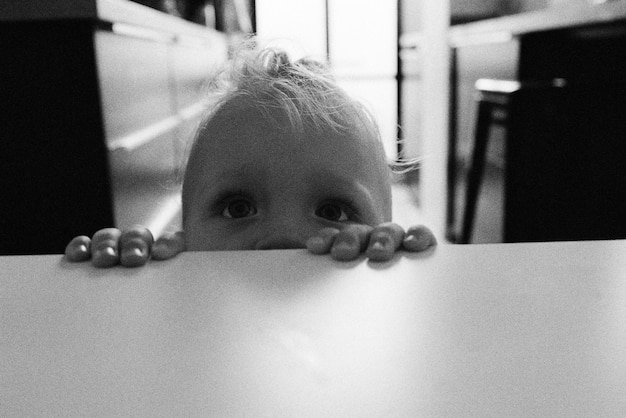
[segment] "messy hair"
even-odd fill
[[[300,133],[305,129],[320,132],[330,129],[337,133],[345,133],[353,131],[356,123],[377,141],[382,143],[380,131],[374,117],[366,106],[346,93],[336,82],[327,63],[308,58],[292,61],[284,50],[273,48],[259,50],[249,49],[254,42],[244,43],[228,66],[208,83],[209,95],[214,99],[206,122],[224,105],[238,98],[244,98],[252,106],[256,107],[267,120],[271,121],[278,130],[289,130]],[[389,163],[389,167],[394,173],[402,174],[419,168],[421,159],[409,159],[399,156],[398,160]],[[276,120],[272,109],[281,109],[286,120]]]
[[[208,90],[211,103],[204,127],[225,104],[243,99],[246,104],[259,110],[266,120],[273,124],[277,130],[301,133],[306,130],[321,131],[331,130],[338,133],[351,132],[356,121],[376,137],[380,137],[377,125],[368,110],[360,103],[349,96],[336,84],[328,66],[324,63],[310,59],[291,60],[286,52],[273,48],[267,48],[259,51],[246,49],[239,50],[226,67],[209,81]],[[279,109],[280,120],[276,120],[276,109]]]
[[[381,142],[380,131],[373,115],[362,103],[349,96],[336,82],[327,63],[307,58],[292,61],[285,51],[275,48],[255,49],[254,37],[249,42],[244,42],[225,66],[212,76],[206,85],[209,102],[207,111],[192,143],[194,147],[216,114],[229,103],[243,100],[250,106],[256,108],[277,130],[301,133],[306,130],[316,132],[331,130],[339,134],[353,131],[356,123],[372,137]],[[418,160],[401,160],[389,164],[393,172],[401,173],[415,169],[419,164]],[[280,110],[281,120],[276,120],[276,109]]]

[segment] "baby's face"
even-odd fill
[[[341,229],[350,224],[376,225],[391,220],[391,196],[389,176],[382,147],[371,133],[353,131],[348,136],[335,133],[312,133],[299,137],[283,132],[278,132],[254,110],[240,109],[217,116],[212,120],[190,159],[185,179],[185,238],[189,250],[243,250],[304,248],[307,238],[326,226]]]

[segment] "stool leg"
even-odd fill
[[[460,243],[467,244],[470,242],[471,238],[477,203],[486,157],[486,152],[489,134],[492,115],[492,106],[483,101],[479,101],[478,106],[478,114],[476,127],[472,160],[468,175],[464,213],[461,238]]]

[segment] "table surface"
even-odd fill
[[[545,31],[583,27],[591,25],[600,25],[626,21],[626,0],[613,0],[600,4],[559,5],[536,11],[495,18],[452,26],[449,35],[449,40],[452,46],[493,42],[504,40],[503,35],[516,36]]]
[[[186,253],[168,262],[152,262],[144,268],[99,270],[85,264],[69,264],[59,256],[0,256],[0,416],[529,416],[626,416],[626,241],[596,242],[474,245],[466,246],[443,245],[425,254],[399,254],[389,263],[373,264],[365,260],[341,263],[300,250],[245,252]]]

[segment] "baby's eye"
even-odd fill
[[[256,208],[252,202],[245,198],[239,197],[235,197],[228,201],[227,201],[221,214],[227,218],[242,218],[252,216],[256,214],[257,212]]]
[[[319,206],[315,213],[317,216],[330,221],[340,222],[349,220],[349,210],[342,205],[334,203],[324,203]]]

